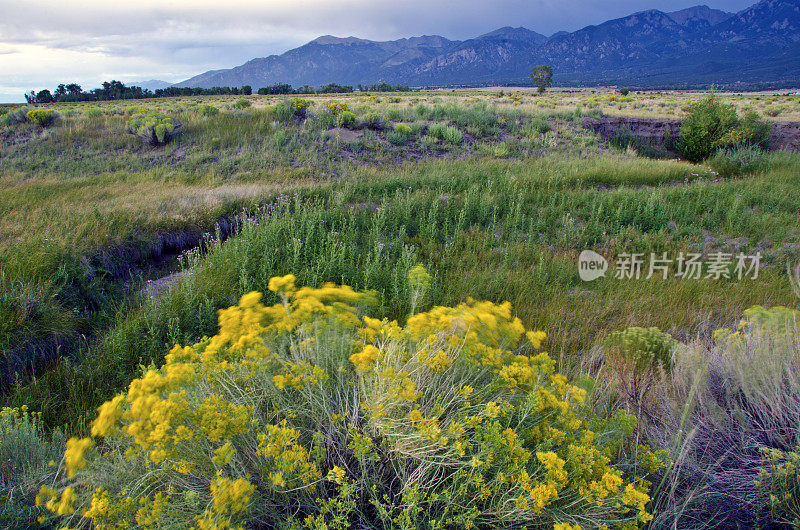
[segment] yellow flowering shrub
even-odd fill
[[[327,106],[327,111],[333,115],[333,116],[337,116],[342,113],[350,110],[346,103],[337,101],[332,101]]]
[[[89,438],[69,440],[64,460],[64,472],[56,484],[42,488],[38,501],[57,517],[99,528],[186,526],[202,529],[250,527],[421,527],[456,528],[543,525],[559,528],[579,528],[573,525],[636,525],[648,522],[649,483],[635,471],[645,466],[612,464],[619,439],[590,417],[583,404],[586,392],[555,371],[553,359],[540,350],[545,333],[526,330],[509,305],[471,300],[454,307],[438,307],[409,317],[405,325],[364,315],[361,311],[375,303],[375,295],[328,283],[318,288],[298,287],[290,274],[268,282],[275,304],[265,304],[260,293],[245,294],[237,305],[219,312],[219,332],[190,346],[174,346],[162,367],[148,369],[123,392],[100,407]],[[430,282],[422,268],[414,272],[411,282]]]

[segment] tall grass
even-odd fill
[[[245,291],[264,290],[269,277],[297,270],[300,280],[313,286],[330,280],[380,292],[382,314],[395,319],[407,313],[404,275],[415,262],[426,264],[434,278],[430,293],[430,302],[456,304],[468,296],[511,301],[526,324],[552,329],[553,351],[566,363],[599,333],[626,325],[653,325],[686,334],[705,332],[708,316],[722,323],[732,321],[745,307],[761,302],[788,303],[790,294],[784,289],[781,269],[767,270],[757,282],[617,281],[611,278],[584,285],[576,275],[576,255],[585,247],[609,253],[675,251],[701,244],[707,231],[741,234],[754,240],[792,240],[792,224],[783,224],[783,233],[773,230],[780,214],[790,218],[791,206],[783,214],[769,194],[773,187],[764,181],[749,186],[744,199],[736,194],[744,189],[737,182],[709,182],[704,179],[683,186],[594,189],[598,181],[614,186],[628,174],[642,182],[685,182],[697,170],[684,164],[620,159],[587,163],[545,160],[530,164],[504,163],[433,163],[389,175],[366,170],[342,186],[316,186],[244,211],[239,233],[224,244],[212,243],[207,254],[184,263],[191,274],[184,283],[141,308],[125,306],[101,342],[83,353],[77,366],[65,363],[51,373],[18,388],[8,403],[41,403],[48,424],[72,423],[130,380],[140,365],[160,362],[171,343],[193,341],[212,330],[214,310],[229,305]],[[532,300],[530,292],[547,293]],[[59,409],[45,404],[69,403]],[[751,205],[745,214],[742,200]]]
[[[769,311],[757,307],[747,311],[737,333],[732,330],[716,334],[718,339],[697,338],[674,349],[671,371],[662,373],[659,380],[651,380],[650,399],[639,404],[646,420],[640,423],[641,437],[653,446],[669,449],[674,459],[657,485],[654,528],[675,528],[762,527],[778,520],[792,522],[792,515],[780,510],[797,502],[797,490],[769,476],[771,458],[783,463],[800,445],[800,433],[797,428],[800,412],[800,334],[796,313],[776,308]],[[618,388],[613,386],[607,390],[616,397]]]

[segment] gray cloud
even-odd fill
[[[346,0],[334,2],[322,0],[243,0],[223,3],[206,0],[174,0],[168,3],[158,0],[110,3],[106,0],[78,0],[55,2],[48,0],[0,0],[0,99],[33,88],[51,87],[60,82],[75,80],[89,87],[111,77],[133,80],[156,78],[177,81],[208,69],[231,67],[253,58],[282,52],[323,34],[379,39],[390,39],[423,34],[439,34],[452,39],[466,39],[506,25],[523,26],[547,35],[562,30],[570,31],[646,9],[675,10],[697,4],[701,0],[497,0],[492,2],[455,0]],[[704,0],[711,7],[733,11],[745,8],[756,0]]]

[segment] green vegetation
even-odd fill
[[[692,162],[699,162],[706,159],[719,150],[743,147],[758,147],[763,149],[769,146],[771,129],[769,125],[759,120],[758,114],[751,110],[745,113],[743,118],[739,117],[734,106],[721,101],[713,92],[701,100],[689,106],[687,118],[682,122],[678,146],[684,157]]]
[[[173,137],[173,133],[176,127],[172,118],[162,113],[143,110],[132,113],[127,122],[128,131],[139,136],[145,145],[156,146],[166,145]]]
[[[681,113],[691,96],[640,94],[503,94],[478,92],[294,97],[252,95],[247,108],[235,108],[236,96],[53,106],[61,118],[44,130],[26,117],[30,108],[10,107],[2,114],[0,176],[0,333],[2,392],[9,432],[27,432],[29,446],[42,448],[14,490],[9,512],[26,521],[45,514],[53,525],[77,525],[32,502],[41,484],[48,483],[39,500],[53,508],[87,508],[96,487],[103,486],[114,504],[128,476],[141,476],[140,505],[117,516],[152,516],[156,493],[190,475],[195,493],[161,499],[180,514],[243,522],[295,517],[345,522],[402,520],[424,525],[447,504],[453,521],[501,525],[517,520],[537,525],[611,523],[652,517],[651,527],[702,520],[752,527],[795,518],[791,470],[800,442],[792,437],[797,345],[789,311],[748,307],[797,306],[784,267],[800,259],[798,156],[752,146],[762,127],[744,114],[744,107],[786,106],[782,119],[795,111],[792,97],[714,96],[736,108],[735,147],[714,148],[705,164],[642,157],[635,142],[615,150],[582,126],[582,117],[616,113]],[[528,396],[560,387],[552,378],[524,379],[539,346],[530,338],[488,335],[487,344],[504,351],[502,365],[471,365],[468,354],[478,343],[445,349],[447,369],[437,373],[426,350],[431,334],[442,339],[467,337],[446,324],[487,307],[496,322],[545,332],[554,376],[586,400],[563,409],[581,422],[561,431],[579,440],[590,429],[597,437],[579,448],[608,455],[604,470],[624,481],[608,499],[619,499],[632,482],[642,503],[586,504],[566,440],[531,437],[543,418],[526,412]],[[98,407],[122,394],[116,426],[133,425],[129,384],[163,378],[179,367],[213,375],[203,383],[177,380],[155,397],[168,403],[170,391],[188,390],[183,415],[173,421],[199,427],[185,454],[147,463],[155,446],[128,460],[124,450],[138,443],[127,431],[91,434]],[[605,278],[581,282],[576,257],[587,248],[609,257],[623,254],[762,253],[758,278],[668,278],[616,279],[612,266]],[[257,359],[227,342],[209,365],[198,357],[229,330],[216,312],[242,302],[227,313],[298,305],[297,297],[269,280],[289,274],[318,294],[327,282],[352,286],[356,293],[319,299],[328,309],[293,329],[248,333],[246,342],[274,353]],[[255,407],[244,416],[245,431],[211,439],[198,415],[213,394],[223,407]],[[537,515],[519,506],[505,480],[520,484],[523,471],[545,491],[557,490]],[[289,436],[306,455],[291,461],[258,454],[259,436]],[[503,399],[511,407],[494,418],[454,435],[449,427]],[[405,388],[404,370],[422,396],[390,406],[383,420],[361,402],[389,404]],[[369,321],[397,321],[393,340],[366,340]],[[157,149],[141,147],[139,128],[158,141],[157,125],[178,122]],[[468,383],[476,393],[470,405],[446,407],[440,402]],[[506,430],[517,435],[519,460],[488,461],[487,454],[507,455]],[[417,318],[444,317],[422,336],[410,336]],[[80,453],[88,463],[70,478],[64,467]],[[413,475],[431,488],[396,493]],[[63,431],[74,437],[67,461],[49,455],[64,450]],[[221,512],[205,512],[223,492],[248,495],[218,501]],[[564,460],[564,480],[548,479],[548,464],[556,468]],[[175,344],[187,345],[184,358],[166,357]],[[748,502],[732,507],[729,491],[741,492]],[[188,475],[168,466],[181,462],[195,465]],[[22,404],[42,415],[20,420]],[[264,293],[257,305],[241,297],[253,291]],[[764,411],[776,432],[764,437]],[[488,497],[472,485],[480,472]],[[512,371],[522,386],[504,388]],[[336,322],[356,316],[355,329]],[[732,515],[707,511],[720,506]]]
[[[58,115],[53,109],[35,109],[27,112],[26,116],[29,121],[41,127],[46,127],[52,125],[56,120]]]
[[[252,104],[251,100],[244,98],[237,100],[232,106],[233,108],[240,109],[244,109],[249,108]]]
[[[545,65],[540,65],[535,67],[530,75],[536,85],[538,94],[543,94],[552,83],[553,70],[551,66]]]
[[[54,479],[57,475],[57,470],[49,463],[55,460],[59,460],[63,454],[66,438],[58,428],[48,433],[43,426],[38,413],[30,413],[25,406],[20,409],[0,408],[0,524],[3,528],[16,529],[27,529],[37,525],[36,519],[41,512],[33,506],[33,497],[42,485]]]

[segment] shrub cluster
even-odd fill
[[[387,136],[388,141],[394,145],[401,145],[405,144],[413,133],[413,129],[408,125],[403,123],[399,123],[394,126],[394,131],[390,132]]]
[[[442,140],[453,145],[457,145],[461,143],[463,139],[463,134],[458,128],[451,126],[447,126],[440,123],[429,125],[427,132],[428,135],[439,140]]]
[[[219,114],[219,109],[213,105],[205,104],[198,107],[197,110],[198,113],[204,116],[213,116]]]
[[[127,122],[127,128],[130,133],[138,135],[146,145],[159,146],[164,145],[170,141],[173,137],[174,132],[177,127],[172,118],[156,111],[140,111],[131,115]]]
[[[314,105],[313,101],[300,98],[289,98],[278,103],[275,108],[275,115],[280,121],[287,122],[293,119],[301,120],[305,119],[309,108]]]
[[[650,409],[652,427],[647,436],[651,444],[671,447],[675,460],[665,477],[664,487],[653,510],[657,512],[654,527],[696,527],[698,521],[709,521],[718,528],[796,527],[800,519],[799,459],[800,435],[797,425],[800,418],[800,383],[796,375],[800,372],[800,312],[780,307],[769,309],[754,307],[747,310],[737,328],[717,330],[713,342],[699,341],[674,348],[672,372],[653,387],[659,392],[657,404]]]
[[[661,466],[657,457],[641,446],[644,464],[612,464],[627,443],[636,418],[622,416],[615,422],[587,421],[586,392],[555,372],[553,359],[538,350],[546,335],[526,330],[507,304],[470,300],[455,307],[438,307],[409,317],[405,325],[361,315],[358,309],[375,304],[375,295],[329,284],[319,288],[296,287],[294,275],[272,278],[268,285],[279,303],[264,305],[260,293],[245,294],[237,305],[219,313],[219,334],[188,347],[174,346],[161,369],[151,367],[124,392],[100,407],[89,438],[68,440],[59,481],[42,488],[36,501],[65,522],[106,528],[143,525],[164,526],[192,522],[199,528],[239,527],[496,527],[530,525],[557,527],[616,525],[631,527],[650,521],[647,473]],[[411,273],[412,288],[423,292],[430,277],[419,267]]]
[[[236,109],[244,109],[248,108],[252,106],[252,101],[246,98],[241,98],[232,104],[232,107]]]
[[[366,114],[363,118],[363,123],[364,127],[374,130],[382,130],[386,127],[387,123],[387,118],[382,114],[378,112],[373,111]]]
[[[56,121],[58,114],[53,109],[34,109],[27,112],[26,116],[29,121],[41,127],[46,127],[52,125]]]
[[[739,117],[734,106],[721,102],[713,92],[701,100],[690,105],[687,110],[687,116],[681,125],[678,147],[685,158],[693,162],[699,162],[708,158],[719,150],[745,146],[768,147],[771,139],[771,127],[760,120],[756,111],[748,111],[743,118]]]
[[[7,112],[0,116],[0,124],[5,125],[16,125],[21,123],[25,123],[29,121],[29,119],[27,115],[30,109],[26,107],[15,109],[11,110],[10,108]]]
[[[353,129],[357,128],[359,123],[358,119],[354,113],[348,110],[346,110],[340,114],[339,118],[340,126],[349,129]]]

